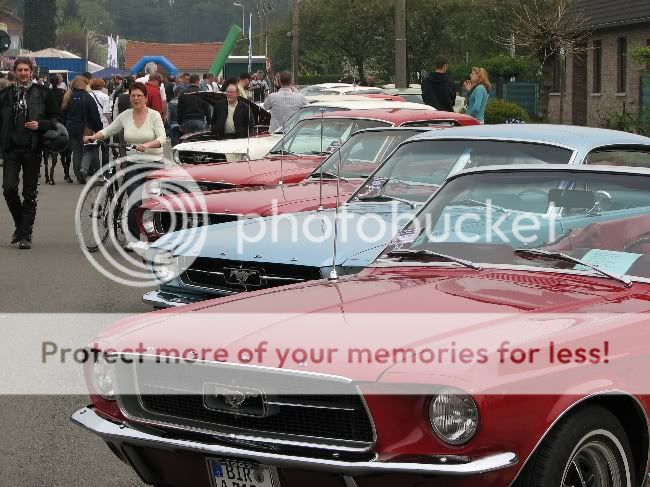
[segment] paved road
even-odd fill
[[[0,318],[15,317],[14,313],[47,313],[52,327],[60,326],[62,313],[137,313],[149,311],[140,301],[143,290],[116,284],[93,268],[80,251],[74,235],[73,211],[82,186],[64,183],[60,164],[56,176],[56,186],[39,185],[39,206],[32,250],[22,251],[8,245],[14,227],[4,202],[0,199]],[[103,442],[68,422],[70,413],[88,403],[88,398],[81,396],[6,396],[6,391],[0,390],[0,487],[33,487],[37,486],[62,487],[107,487],[111,486],[138,487],[144,485],[131,470],[115,458]],[[105,315],[96,314],[97,319],[88,320],[86,335],[91,336],[104,325]],[[12,330],[2,338],[4,348],[20,344],[20,329]],[[21,344],[27,350],[34,345],[30,340]],[[47,337],[48,330],[44,328],[42,336]],[[4,369],[1,374],[12,373]]]

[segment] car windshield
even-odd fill
[[[357,192],[356,199],[375,199],[397,197],[404,198],[416,202],[425,202],[436,189],[440,187],[449,175],[468,168],[493,165],[528,164],[567,164],[573,155],[572,150],[539,144],[503,141],[481,140],[422,140],[405,144],[396,150],[390,158]]]
[[[269,154],[300,154],[317,155],[325,152],[329,153],[356,132],[367,128],[389,126],[388,122],[375,120],[361,119],[329,118],[322,119],[316,119],[304,120],[295,126],[293,130],[289,133],[271,150]]]
[[[400,261],[405,260],[438,261],[434,254],[447,256],[481,265],[520,265],[577,271],[607,272],[619,276],[629,275],[650,278],[650,176],[636,174],[549,170],[524,170],[491,172],[465,175],[449,182],[398,235],[381,256],[380,261]]]
[[[310,179],[332,178],[338,174],[338,168],[340,162],[340,175],[344,178],[367,178],[388,155],[403,141],[421,132],[420,130],[396,129],[387,129],[382,131],[365,132],[354,135],[337,151],[328,157],[311,175]]]
[[[322,112],[324,113],[334,111],[350,111],[346,108],[342,108],[323,106],[307,106],[297,111],[285,122],[284,131],[282,127],[275,133],[289,132],[298,122],[319,114]]]

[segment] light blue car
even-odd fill
[[[393,153],[338,210],[334,209],[243,220],[204,227],[205,234],[193,229],[168,234],[151,246],[146,256],[151,272],[161,283],[160,288],[145,295],[143,300],[157,308],[177,306],[206,299],[329,277],[334,268],[338,275],[354,274],[374,261],[394,236],[451,175],[469,168],[498,165],[573,164],[640,166],[650,167],[650,138],[622,132],[580,127],[544,125],[497,125],[456,128],[452,131],[431,131],[413,137],[402,143]]]

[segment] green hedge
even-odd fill
[[[530,119],[528,112],[522,107],[515,103],[503,100],[493,99],[488,102],[485,113],[485,124],[502,124],[509,120],[519,120],[528,123]]]
[[[325,83],[333,83],[338,82],[341,77],[340,75],[303,75],[299,76],[296,84],[303,85],[311,85]]]

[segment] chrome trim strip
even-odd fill
[[[269,405],[279,406],[286,407],[307,408],[314,409],[339,410],[344,411],[356,411],[356,409],[348,407],[348,408],[343,407],[329,406],[325,406],[306,404],[291,403],[277,402],[267,402],[268,406]]]
[[[162,437],[136,430],[125,424],[117,424],[101,418],[92,407],[79,409],[71,415],[71,421],[81,427],[96,434],[106,441],[121,442],[145,446],[145,447],[187,451],[207,455],[222,455],[244,460],[250,460],[271,466],[306,469],[351,475],[376,474],[384,472],[395,472],[417,474],[462,475],[475,475],[511,467],[518,463],[518,457],[512,452],[499,453],[478,458],[467,463],[452,465],[442,463],[438,464],[386,462],[372,461],[352,462],[304,457],[246,450],[240,448]]]

